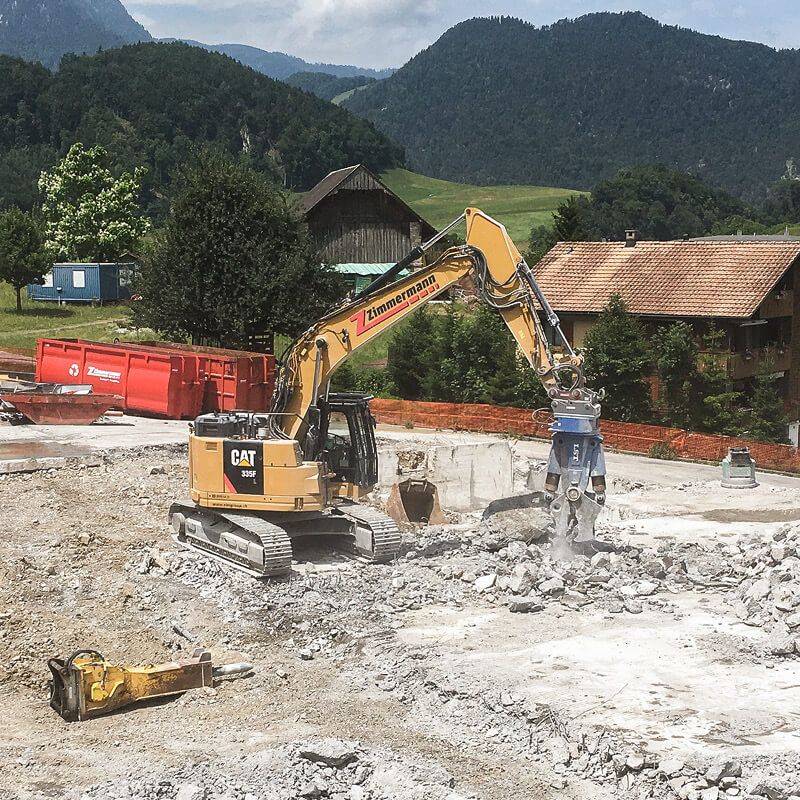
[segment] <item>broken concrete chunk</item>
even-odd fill
[[[509,605],[509,611],[513,613],[530,613],[542,611],[544,607],[543,603],[539,599],[531,598],[512,601]]]
[[[607,552],[598,552],[591,557],[590,562],[591,566],[594,568],[606,567],[610,565],[611,561],[611,555]]]
[[[788,800],[789,794],[787,790],[775,780],[759,778],[751,781],[748,786],[748,794],[768,798],[768,800]]]
[[[745,595],[750,599],[761,600],[767,597],[770,593],[770,583],[768,579],[763,578],[754,582]]]
[[[552,596],[562,593],[564,589],[564,581],[559,577],[553,577],[541,582],[538,587],[540,592],[544,594],[548,594]]]
[[[497,576],[493,572],[492,574],[484,575],[477,578],[474,582],[475,588],[480,592],[486,591],[494,586]]]
[[[778,623],[770,634],[767,641],[767,648],[770,653],[774,655],[788,655],[794,653],[795,649],[795,639],[796,635],[783,623]]]
[[[685,763],[679,759],[664,759],[659,762],[658,769],[664,774],[669,777],[673,777],[679,774],[684,769]]]
[[[639,582],[635,585],[636,595],[640,597],[653,595],[659,588],[658,584],[644,580]]]
[[[643,606],[641,602],[635,599],[629,598],[623,602],[625,610],[632,614],[639,614],[643,612]]]
[[[651,576],[660,579],[666,577],[666,569],[664,563],[658,559],[645,562],[642,566],[645,572]]]
[[[569,748],[566,742],[560,737],[552,737],[545,741],[544,746],[550,756],[550,760],[554,764],[568,765],[570,760]]]
[[[508,590],[515,594],[522,595],[526,595],[533,589],[535,584],[534,577],[524,565],[517,565],[513,570],[511,575],[507,582]]]
[[[713,763],[706,772],[705,777],[708,782],[712,784],[719,784],[723,778],[733,778],[740,777],[742,773],[741,765],[737,762],[732,760],[723,760]]]
[[[633,771],[639,771],[643,769],[645,762],[645,760],[643,756],[639,754],[633,754],[628,756],[626,760],[626,764],[627,768]]]
[[[773,561],[780,563],[786,556],[786,548],[784,545],[776,544],[770,548],[770,555]]]
[[[299,751],[300,757],[313,762],[324,764],[329,767],[340,768],[358,760],[358,753],[354,743],[332,738],[326,738],[301,747]]]
[[[316,780],[304,784],[300,789],[299,793],[301,797],[308,798],[318,798],[328,796],[328,787],[326,783],[319,779],[314,779]]]
[[[175,796],[175,800],[199,800],[206,795],[205,794],[204,790],[200,787],[194,784],[188,783],[183,783],[178,786],[177,791]]]
[[[789,629],[794,630],[800,627],[800,612],[796,612],[786,617],[784,621]]]
[[[672,778],[669,780],[669,784],[675,794],[680,797],[687,782],[687,779],[684,777],[678,777],[676,778]]]

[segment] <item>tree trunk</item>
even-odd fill
[[[21,296],[22,286],[15,286],[16,294],[16,308],[17,312],[21,312],[22,310]]]

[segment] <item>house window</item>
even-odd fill
[[[53,283],[53,275],[52,271],[44,275],[43,287],[47,287],[52,288],[54,284]]]
[[[72,273],[73,287],[76,288],[85,288],[85,270],[74,270]]]

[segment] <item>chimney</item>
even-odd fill
[[[630,229],[625,231],[625,247],[635,247],[638,241],[639,235],[638,230],[634,229]]]

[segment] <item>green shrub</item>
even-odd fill
[[[647,454],[650,458],[673,461],[679,459],[679,454],[668,442],[660,441],[653,444],[649,449]]]

